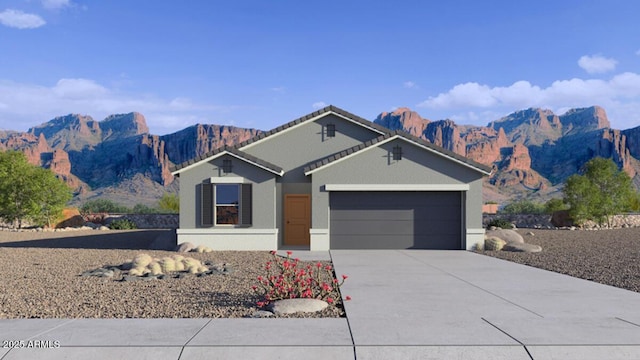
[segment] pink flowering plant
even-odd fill
[[[272,251],[273,260],[265,263],[266,276],[257,276],[258,284],[251,287],[263,300],[257,302],[258,307],[263,307],[276,300],[299,298],[311,298],[323,300],[333,306],[340,297],[339,288],[349,276],[343,274],[341,282],[335,277],[333,267],[319,262],[314,264],[308,263],[301,263],[299,259],[291,259],[292,251],[287,251],[287,258],[278,256],[276,252]],[[347,295],[346,300],[351,300]]]

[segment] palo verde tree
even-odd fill
[[[70,189],[50,171],[28,163],[27,159],[21,152],[13,151],[0,152],[0,218],[7,222],[16,223],[21,228],[24,221],[28,220],[50,225],[55,219],[59,217],[64,206],[72,197]]]
[[[570,205],[569,212],[573,219],[580,223],[586,220],[596,220],[601,226],[605,221],[610,226],[610,217],[627,209],[629,205],[629,201],[634,195],[634,190],[631,179],[624,171],[619,170],[617,165],[610,159],[598,158],[590,159],[585,165],[583,175],[572,175],[567,181],[564,188],[564,202]]]

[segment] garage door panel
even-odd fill
[[[414,218],[414,210],[410,209],[404,210],[369,210],[360,209],[356,210],[340,210],[332,211],[332,215],[339,221],[347,221],[372,220],[408,221],[412,221]]]
[[[387,221],[383,222],[379,221],[369,221],[361,220],[359,221],[337,221],[332,224],[332,234],[339,235],[375,234],[394,235],[394,234],[401,235],[413,235],[414,231],[413,227],[405,221]]]
[[[330,226],[331,248],[340,249],[402,249],[413,248],[436,249],[462,249],[462,197],[461,192],[335,192],[330,194]]]

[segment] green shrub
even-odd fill
[[[497,227],[505,229],[511,229],[513,224],[509,221],[505,219],[501,218],[497,218],[492,220],[487,224],[487,228],[494,226]]]
[[[142,204],[137,204],[133,207],[132,212],[134,214],[155,214],[159,213],[158,209],[150,207],[146,205]]]
[[[109,227],[114,230],[128,230],[137,229],[137,228],[136,224],[132,221],[127,219],[119,219],[112,221]]]
[[[179,197],[175,194],[165,193],[159,201],[158,208],[163,211],[169,213],[179,213]]]
[[[508,204],[499,211],[499,213],[506,214],[545,214],[545,207],[543,204],[537,203],[527,200],[518,200],[520,201],[515,201]]]
[[[565,204],[563,200],[559,198],[552,198],[546,202],[544,206],[546,215],[547,214],[551,214],[550,215],[557,211],[566,210],[569,208],[567,204]]]

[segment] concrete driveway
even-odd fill
[[[640,359],[640,294],[465,251],[346,251],[330,251],[337,273],[350,275],[342,290],[343,296],[350,295],[353,299],[345,304],[349,325],[354,342],[357,359],[411,358],[424,359]]]
[[[155,360],[239,358],[256,359],[537,359],[640,359],[640,294],[464,251],[429,251],[423,250],[373,251],[338,251],[310,253],[296,251],[296,256],[305,259],[332,259],[338,276],[345,274],[349,276],[342,289],[343,296],[350,295],[352,300],[345,303],[347,318],[331,319],[22,319],[0,320],[0,359],[151,359]],[[8,349],[4,341],[21,341],[21,348]]]

